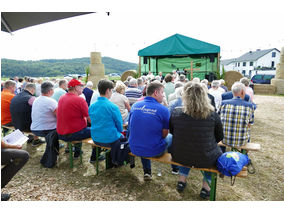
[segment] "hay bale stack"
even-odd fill
[[[226,85],[229,91],[231,90],[231,87],[235,82],[240,80],[243,76],[242,74],[236,71],[227,71],[225,74],[224,81],[225,79]]]
[[[121,77],[121,81],[124,82],[127,78],[128,77],[130,76],[135,77],[137,75],[137,71],[135,70],[128,70],[124,72],[123,73]]]
[[[276,87],[274,85],[268,84],[254,84],[254,93],[257,94],[275,94],[276,90]]]

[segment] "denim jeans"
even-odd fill
[[[32,133],[37,136],[41,137],[45,137],[47,135],[51,132],[57,129],[53,129],[51,130],[32,130]]]
[[[64,141],[67,142],[76,141],[80,141],[84,139],[90,138],[91,136],[91,134],[90,127],[87,127],[77,132],[71,134],[63,135],[58,134],[59,139]],[[75,144],[75,152],[77,152],[81,150],[82,143],[79,143]]]
[[[123,119],[123,124],[126,124],[128,122],[130,113],[128,111],[128,113],[125,119]]]
[[[178,165],[179,169],[179,174],[180,176],[184,176],[187,177],[190,171],[190,168],[179,166]],[[205,177],[203,178],[204,182],[206,178],[207,180],[210,184],[211,180],[211,172],[208,172],[204,171],[204,175]]]
[[[152,157],[158,157],[162,156],[165,152],[166,150],[170,149],[172,142],[172,134],[168,134],[166,138],[165,137],[166,146],[165,150],[159,154],[155,156]],[[141,160],[143,167],[144,172],[148,171],[148,173],[151,169],[151,161],[148,159],[144,159],[146,158],[141,157]],[[177,168],[179,167],[175,165],[171,165],[173,169]]]

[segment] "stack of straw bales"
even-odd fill
[[[135,70],[128,70],[124,72],[123,73],[121,77],[121,81],[123,82],[130,76],[135,77],[137,75],[137,71]]]
[[[103,63],[102,65],[101,54],[100,52],[91,52],[90,57],[90,62],[91,62],[89,66],[90,70],[90,75],[88,79],[88,80],[92,81],[95,88],[96,88],[99,81],[100,80],[105,78],[105,68]]]
[[[225,74],[225,75],[224,79],[227,87],[230,92],[232,86],[235,82],[240,80],[243,76],[242,74],[236,71],[227,71]]]

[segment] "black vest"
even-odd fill
[[[177,106],[174,110],[171,115],[170,122],[170,131],[173,135],[172,148],[171,152],[173,161],[180,163],[187,166],[194,166],[200,168],[206,168],[214,166],[218,158],[222,153],[221,149],[218,147],[217,143],[223,139],[223,131],[222,124],[220,118],[218,114],[214,112],[206,119],[195,119],[183,113],[181,108]]]
[[[32,95],[29,91],[25,90],[22,91],[22,92],[17,95],[11,100],[10,109],[12,120],[13,126],[14,124],[15,129],[18,129],[22,131],[30,131],[30,127],[32,122],[31,116],[31,112],[32,106],[29,105],[28,102]]]

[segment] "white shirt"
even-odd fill
[[[32,107],[32,114],[31,112],[32,119],[31,130],[49,130],[56,129],[57,118],[54,113],[54,112],[57,108],[57,101],[49,97],[45,96],[40,96],[34,100]]]
[[[217,110],[217,112],[219,111],[221,104],[222,100],[222,96],[220,91],[218,89],[216,90],[212,88],[209,89],[209,95],[210,93],[213,97],[214,95],[215,106]]]

